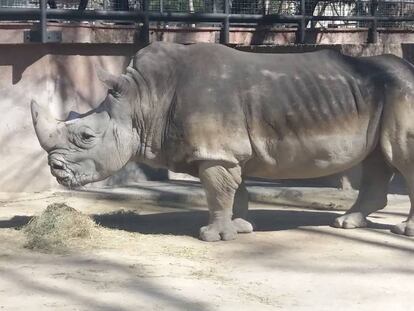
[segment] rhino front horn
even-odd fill
[[[33,123],[35,130],[37,136],[41,146],[44,150],[48,151],[55,147],[58,142],[58,137],[61,131],[59,129],[57,120],[50,115],[49,111],[43,108],[33,100],[31,102],[31,111]]]

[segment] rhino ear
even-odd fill
[[[116,76],[106,71],[100,67],[98,66],[96,66],[95,70],[100,81],[109,89],[117,89],[119,86],[119,78]]]

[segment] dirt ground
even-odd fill
[[[106,196],[95,193],[68,193],[62,192],[22,193],[12,198],[6,193],[0,194],[0,310],[118,310],[122,311],[143,310],[209,310],[380,310],[406,311],[414,310],[414,239],[392,234],[389,230],[390,225],[402,221],[408,212],[409,202],[406,195],[389,195],[389,207],[373,215],[371,228],[350,230],[336,229],[328,225],[351,203],[356,193],[321,188],[282,192],[285,196],[277,196],[271,203],[258,200],[251,205],[250,218],[257,230],[252,234],[240,235],[236,241],[208,243],[197,240],[198,228],[207,221],[206,205],[199,203],[179,203],[166,200],[136,200],[128,196]],[[28,222],[31,216],[40,214],[47,205],[56,202],[65,202],[80,211],[92,215],[101,226],[99,239],[77,245],[63,254],[49,254],[24,249],[25,238],[22,231],[15,228]]]

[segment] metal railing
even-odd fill
[[[141,39],[144,43],[149,41],[150,22],[200,23],[210,23],[221,25],[220,43],[228,44],[230,27],[234,25],[243,26],[247,25],[276,26],[294,26],[297,31],[297,43],[304,43],[307,29],[319,27],[338,27],[369,28],[369,42],[376,43],[378,27],[392,27],[414,29],[414,0],[404,1],[389,0],[385,1],[375,0],[339,0],[335,1],[301,0],[153,0],[99,0],[78,0],[78,2],[55,2],[55,0],[41,0],[37,3],[30,0],[19,0],[18,5],[12,5],[18,0],[0,0],[0,21],[30,21],[39,22],[39,41],[45,43],[49,41],[47,30],[47,20],[80,21],[94,21],[99,20],[117,22],[129,22],[141,24]]]

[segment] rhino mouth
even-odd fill
[[[64,162],[56,159],[51,159],[49,162],[50,170],[51,168],[51,173],[56,179],[58,183],[66,187],[73,188],[73,187],[77,187],[82,185],[74,173],[66,166]]]

